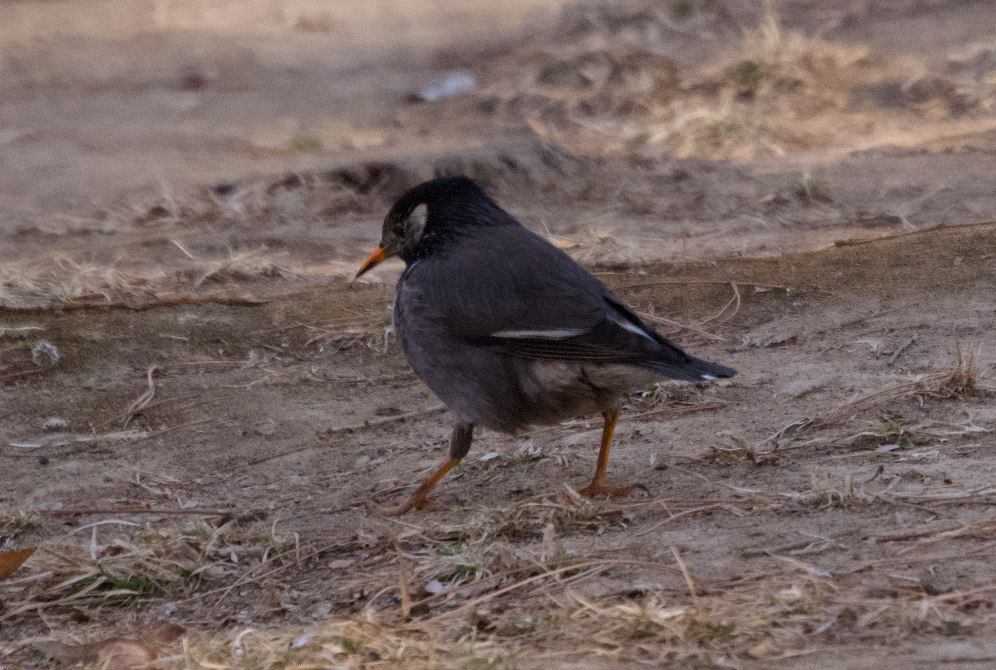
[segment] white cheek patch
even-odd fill
[[[561,329],[559,330],[514,330],[498,331],[491,334],[492,337],[515,339],[533,339],[531,338],[558,340],[577,336],[583,334],[586,330],[576,329]]]
[[[421,203],[413,209],[411,213],[406,217],[402,223],[405,233],[405,239],[410,240],[414,243],[418,241],[422,238],[427,221],[428,207],[427,203]]]

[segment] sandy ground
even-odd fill
[[[478,99],[418,105],[404,101],[442,69],[475,67],[488,96],[509,64],[498,53],[466,50],[341,69],[312,61],[283,70],[251,50],[222,62],[203,35],[169,34],[118,43],[86,42],[91,54],[160,52],[172,69],[134,62],[127,75],[71,85],[25,69],[0,107],[0,239],[0,470],[0,548],[40,548],[0,590],[0,666],[80,661],[75,645],[130,635],[180,668],[320,663],[317,667],[611,667],[874,668],[992,667],[996,578],[993,561],[996,425],[993,340],[996,318],[996,135],[986,114],[930,120],[849,151],[840,146],[725,161],[618,152],[586,157],[550,140],[550,127],[489,109]],[[378,510],[403,500],[444,458],[451,419],[407,366],[389,327],[396,262],[357,284],[347,279],[376,241],[384,211],[405,188],[437,173],[470,174],[528,226],[566,248],[637,310],[693,327],[658,326],[689,351],[740,370],[733,382],[703,387],[667,383],[627,400],[610,459],[609,483],[642,482],[650,494],[588,504],[571,496],[593,472],[600,425],[588,418],[514,438],[482,430],[469,457],[436,491],[446,509],[387,519]],[[924,68],[991,31],[993,10],[984,3],[781,4],[782,22],[894,58],[910,51],[903,34],[925,34]],[[746,6],[708,27],[717,37],[677,34],[674,54],[702,58],[758,11]],[[187,644],[150,642],[148,624],[167,621],[186,628]],[[31,359],[41,339],[57,347],[58,361]],[[49,64],[68,57],[51,43],[40,44]],[[200,43],[204,70],[183,70]]]

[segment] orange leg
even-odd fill
[[[472,441],[473,425],[457,423],[454,427],[450,440],[449,459],[429,478],[417,489],[407,503],[395,508],[382,509],[382,513],[388,516],[400,516],[413,509],[421,510],[434,504],[428,500],[428,495],[445,475],[457,465],[469,451]]]
[[[427,496],[443,477],[461,461],[461,459],[451,459],[446,462],[428,479],[416,490],[408,502],[398,507],[383,509],[382,513],[387,516],[400,516],[413,509],[423,510],[430,502]]]
[[[577,492],[585,497],[593,497],[604,494],[610,497],[624,497],[630,494],[636,488],[647,490],[645,486],[638,484],[625,487],[604,487],[609,453],[616,423],[617,423],[619,414],[617,409],[603,411],[604,425],[600,449],[595,473],[590,484]]]

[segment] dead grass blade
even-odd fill
[[[155,371],[162,368],[157,365],[152,365],[147,370],[147,389],[136,401],[132,403],[125,412],[125,417],[123,420],[123,429],[127,427],[132,418],[152,401],[155,396],[155,386],[153,380],[153,375]]]
[[[657,323],[674,327],[676,329],[668,334],[684,331],[692,332],[708,340],[717,342],[725,339],[720,336],[710,333],[695,326],[685,324],[653,314],[652,312],[645,312],[637,311],[637,314],[642,318],[653,323]]]
[[[40,326],[28,325],[30,326],[10,327],[6,327],[0,326],[0,338],[23,339],[30,337],[34,331],[44,331],[45,329]]]
[[[732,283],[728,280],[712,280],[690,279],[667,279],[612,287],[614,291],[629,289],[637,289],[651,286],[679,284],[679,285],[698,284],[728,285]],[[792,288],[786,285],[754,282],[738,280],[734,283],[740,285],[758,287],[758,288],[779,289],[787,290]]]
[[[883,236],[867,239],[848,239],[835,241],[834,245],[840,247],[855,246],[880,242],[924,234],[934,232],[996,225],[996,221],[981,222],[951,225],[943,222],[930,227],[908,232]]]
[[[915,334],[898,346],[894,351],[887,362],[887,366],[892,366],[902,353],[910,346],[917,341],[919,335]]]
[[[719,323],[724,323],[735,317],[741,307],[741,295],[736,283],[730,282],[729,284],[733,291],[734,295],[717,313],[712,316],[705,319],[697,324],[697,326],[702,326],[710,322],[718,319],[733,305],[735,305],[733,311]]]
[[[696,594],[694,583],[688,570],[678,551],[674,546],[669,546],[670,549],[681,570],[683,576],[688,586],[689,592],[696,612],[701,612],[701,605]]]
[[[731,282],[684,282],[676,281],[675,283],[723,283],[731,286],[734,295],[730,299],[717,313],[693,325],[683,324],[679,322],[659,316],[652,312],[637,312],[638,315],[648,321],[674,327],[674,332],[686,331],[694,333],[710,341],[724,341],[723,337],[708,332],[702,329],[705,324],[715,321],[722,323],[727,322],[736,316],[740,309],[742,300],[737,283]],[[631,285],[623,288],[637,287],[658,284],[664,284],[673,282],[652,282],[644,285]],[[733,306],[732,312],[720,320],[718,320]],[[753,285],[762,286],[757,284]]]
[[[727,505],[724,503],[716,503],[673,514],[668,518],[635,534],[634,537],[639,537],[656,531],[665,525],[685,516],[690,516],[696,514],[724,508]]]

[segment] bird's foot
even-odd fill
[[[393,517],[401,516],[412,510],[427,511],[443,511],[447,509],[446,506],[429,499],[426,495],[419,496],[417,491],[407,502],[397,507],[383,508],[380,511],[382,515]]]
[[[639,489],[645,491],[649,496],[650,492],[647,487],[641,484],[635,484],[624,487],[609,487],[593,482],[582,489],[578,490],[578,494],[589,498],[593,498],[600,495],[605,495],[611,498],[619,498],[626,497],[631,494],[634,490]]]
[[[445,463],[413,493],[408,502],[398,507],[383,509],[382,513],[387,516],[400,516],[413,509],[436,511],[441,511],[447,508],[429,500],[428,495],[442,478],[461,461],[462,455],[458,458],[452,458]],[[460,434],[455,428],[454,435],[465,436],[468,448],[471,431],[467,430]]]

